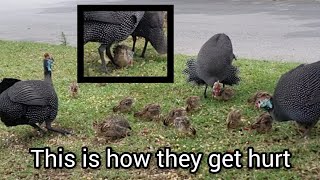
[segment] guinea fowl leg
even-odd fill
[[[145,38],[145,43],[143,51],[141,55],[142,58],[145,58],[145,54],[147,47],[149,41],[146,39]]]
[[[207,83],[205,89],[204,94],[204,98],[207,98],[207,94],[206,93],[208,87]]]
[[[72,134],[70,132],[60,129],[56,129],[51,127],[51,122],[46,122],[46,128],[50,131],[51,131],[63,134],[63,135]]]
[[[104,53],[107,47],[107,45],[105,44],[101,44],[99,48],[98,49],[101,61],[102,61],[102,70],[104,73],[108,73],[108,70],[106,65],[106,61]]]
[[[310,132],[313,127],[314,127],[317,122],[314,122],[310,124],[299,123],[297,122],[298,125],[300,129],[298,130],[300,130],[302,134],[302,138],[306,138],[310,136]],[[301,127],[303,128],[301,131]]]
[[[29,124],[40,132],[43,133],[44,133],[44,130],[37,125],[35,124]]]
[[[137,40],[136,36],[132,36],[133,41],[133,45],[132,49],[133,53],[135,50],[136,38]]]
[[[106,53],[108,57],[112,63],[114,65],[119,68],[121,66],[119,66],[114,62],[114,58],[112,56],[110,49],[111,49],[111,45],[109,45],[108,47],[107,45],[106,52]]]

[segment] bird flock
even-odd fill
[[[302,64],[281,76],[273,94],[263,91],[256,92],[247,102],[254,106],[266,111],[256,118],[256,122],[243,129],[255,130],[260,133],[265,133],[271,131],[273,121],[295,121],[298,125],[303,136],[307,137],[320,118],[320,61],[309,64]],[[44,121],[48,130],[66,135],[71,133],[65,130],[53,128],[51,124],[58,114],[58,98],[51,79],[52,71],[51,66],[53,62],[46,52],[44,62],[44,80],[34,80],[24,81],[12,78],[4,78],[0,84],[0,119],[6,126],[29,125],[40,131],[44,131],[39,127]],[[236,93],[232,86],[239,85],[240,80],[238,67],[233,65],[233,60],[237,60],[233,50],[231,39],[225,33],[219,33],[211,37],[201,48],[196,58],[187,59],[186,68],[182,71],[186,76],[186,81],[199,86],[205,86],[203,97],[208,98],[207,89],[212,87],[211,97],[219,101],[227,101],[235,97]],[[128,12],[123,14],[99,12],[87,12],[85,16],[86,22],[85,29],[93,28],[100,31],[96,34],[90,34],[88,30],[84,42],[92,41],[98,36],[101,43],[108,41],[107,45],[101,45],[100,49],[106,48],[108,53],[110,44],[128,35],[145,37],[146,43],[141,56],[145,56],[145,49],[149,40],[159,53],[163,53],[163,40],[155,40],[151,38],[154,31],[149,31],[145,24],[153,24],[148,17],[154,15],[142,12]],[[167,127],[173,127],[180,133],[190,136],[195,137],[197,132],[189,115],[201,108],[200,96],[190,96],[185,101],[185,107],[178,107],[173,109],[165,116],[161,114],[161,105],[156,103],[147,104],[139,111],[133,113],[134,118],[152,122],[160,122]],[[98,134],[112,140],[127,137],[132,129],[127,119],[119,114],[133,112],[132,107],[135,101],[133,97],[127,97],[112,108],[114,115],[110,116],[100,123],[96,122],[93,125]],[[119,67],[125,67],[132,64],[132,54],[135,44],[135,40],[132,51],[127,47],[122,45],[115,47],[115,57],[108,57]],[[226,125],[227,129],[236,129],[243,125],[241,111],[233,108],[227,115]],[[69,90],[71,98],[79,98],[80,86],[75,81],[70,84]],[[102,32],[120,29],[123,37],[116,39],[106,34],[100,37]],[[129,27],[118,21],[122,20],[130,24],[130,15],[135,16],[138,21],[129,32],[124,29]],[[116,25],[107,25],[98,21],[107,21]],[[141,20],[142,24],[137,23]]]

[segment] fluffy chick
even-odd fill
[[[258,133],[265,133],[271,130],[272,128],[272,120],[273,120],[271,116],[268,112],[265,112],[260,115],[260,116],[256,118],[256,122],[251,125],[251,129],[255,129]]]
[[[186,101],[186,106],[187,104],[186,110],[187,112],[191,112],[197,110],[200,106],[200,97],[198,96],[191,96],[187,98]]]
[[[232,99],[235,93],[234,90],[228,87],[223,87],[222,89],[222,86],[220,82],[218,81],[214,83],[213,88],[213,97],[218,100],[228,101],[228,100]]]
[[[114,63],[120,68],[128,67],[133,65],[133,55],[134,53],[128,46],[124,45],[117,45],[114,49]]]
[[[195,136],[196,134],[196,130],[192,127],[190,122],[187,116],[184,116],[180,117],[176,117],[174,120],[174,127],[180,132],[190,135]]]
[[[166,126],[173,124],[173,122],[176,117],[180,117],[185,116],[187,115],[187,111],[185,109],[181,108],[177,108],[172,110],[171,110],[166,118],[164,119],[163,124]]]
[[[239,127],[241,123],[241,115],[242,117],[240,110],[232,110],[228,113],[227,120],[227,128],[230,129],[235,129]]]
[[[128,97],[120,101],[118,105],[113,107],[113,112],[118,112],[118,111],[122,113],[127,112],[129,112],[131,109],[134,102],[133,98]]]
[[[124,117],[118,116],[111,116],[113,117],[109,117],[101,123],[100,124],[94,123],[94,127],[97,129],[97,133],[99,136],[103,136],[108,140],[114,140],[123,138],[130,135],[130,132],[131,128],[129,123]]]
[[[74,81],[70,84],[69,89],[70,96],[74,98],[77,97],[80,90],[78,84]]]
[[[250,97],[247,101],[248,103],[254,105],[257,100],[258,99],[266,97],[267,98],[271,98],[271,94],[267,93],[269,92],[263,91],[259,91],[257,92]]]
[[[134,113],[134,117],[139,117],[150,121],[155,120],[159,120],[160,118],[160,116],[161,108],[159,104],[156,104],[152,103],[154,104],[149,104],[144,107],[141,111]]]

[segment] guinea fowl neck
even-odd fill
[[[44,81],[49,83],[52,84],[52,81],[51,72],[44,72],[45,76],[44,74]]]

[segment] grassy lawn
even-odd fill
[[[155,50],[149,42],[146,50],[145,58],[141,58],[140,56],[142,52],[143,48],[145,42],[143,38],[138,38],[136,43],[136,47],[134,57],[134,67],[129,67],[124,70],[115,69],[110,74],[106,74],[100,71],[102,67],[100,57],[98,51],[100,44],[98,43],[91,43],[93,42],[87,43],[84,47],[84,77],[110,76],[141,76],[139,77],[148,76],[162,76],[167,77],[167,59],[166,55],[158,55]],[[133,42],[131,36],[127,39],[119,44],[124,44],[128,46],[128,47],[132,47]],[[113,70],[114,68],[111,64],[107,66]]]
[[[59,112],[53,126],[71,130],[77,135],[71,136],[63,136],[53,133],[48,133],[43,137],[39,137],[34,129],[30,126],[20,126],[9,128],[0,123],[0,170],[1,178],[16,179],[59,179],[63,178],[80,179],[134,179],[138,178],[149,179],[188,179],[210,179],[214,178],[231,179],[312,179],[320,176],[320,141],[318,137],[320,133],[320,127],[313,128],[310,139],[301,139],[292,122],[282,123],[274,123],[272,131],[265,134],[240,130],[228,131],[225,122],[228,111],[232,108],[241,109],[245,126],[251,124],[262,111],[257,110],[247,104],[247,99],[258,90],[264,90],[272,92],[280,75],[298,65],[294,63],[249,60],[239,58],[235,63],[240,69],[241,83],[234,87],[236,95],[233,99],[227,102],[222,102],[208,98],[204,99],[202,95],[204,87],[196,87],[185,82],[185,76],[181,73],[188,57],[183,55],[175,55],[175,84],[109,84],[102,86],[95,84],[80,84],[80,96],[74,99],[69,96],[68,89],[70,83],[76,79],[76,48],[25,42],[16,42],[0,41],[0,80],[4,77],[12,77],[24,79],[43,79],[42,56],[45,52],[51,53],[55,59],[53,78],[54,85],[59,97]],[[176,152],[203,152],[206,156],[211,152],[225,152],[240,149],[246,157],[246,148],[252,147],[259,152],[277,152],[288,148],[293,155],[291,159],[293,169],[271,169],[249,170],[245,168],[241,169],[223,169],[219,174],[210,174],[204,157],[199,171],[195,174],[189,174],[189,170],[177,169],[164,170],[156,168],[153,161],[149,169],[105,169],[104,152],[106,146],[113,148],[117,152],[156,152],[158,148],[169,146]],[[111,143],[107,143],[97,139],[92,125],[94,121],[101,121],[107,116],[112,114],[112,108],[118,101],[127,96],[135,97],[134,111],[140,110],[146,103],[159,103],[162,107],[162,114],[167,114],[172,108],[185,106],[185,98],[194,95],[201,96],[202,109],[191,115],[192,123],[197,131],[197,136],[193,138],[181,136],[173,128],[166,128],[160,123],[143,121],[133,117],[133,113],[124,115],[129,119],[133,131],[130,137]],[[77,156],[77,166],[74,170],[64,169],[33,169],[33,156],[28,153],[30,147],[50,147],[55,150],[58,146],[63,146],[65,150],[74,152]],[[99,152],[102,156],[102,166],[98,169],[81,169],[80,155],[82,146],[87,146],[89,150]],[[161,72],[166,63],[152,51],[147,51],[147,56],[156,59],[153,64],[159,64],[157,73]],[[148,66],[146,61],[145,67],[151,74],[153,65]],[[140,59],[137,66],[145,61]],[[139,72],[137,68],[133,68],[135,72]],[[139,49],[143,49],[140,43]]]

